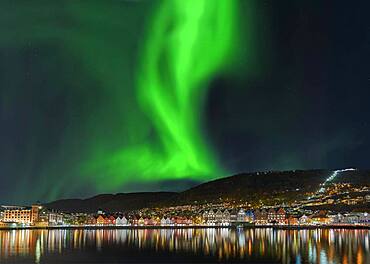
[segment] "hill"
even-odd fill
[[[202,203],[222,201],[247,201],[252,204],[257,204],[261,202],[287,202],[296,200],[303,197],[309,192],[313,192],[319,189],[321,184],[329,177],[335,175],[331,182],[344,182],[356,185],[369,185],[370,171],[360,171],[358,170],[346,171],[335,174],[335,171],[323,170],[297,170],[293,171],[279,171],[263,172],[240,174],[207,182],[194,187],[182,192],[153,192],[131,193],[105,194],[99,195],[86,199],[71,199],[59,200],[46,204],[46,207],[63,211],[76,212],[94,212],[99,208],[109,212],[124,211],[128,211],[148,207],[176,205],[196,203]]]
[[[62,211],[71,212],[89,212],[87,213],[96,212],[99,208],[106,211],[113,212],[132,210],[141,208],[150,207],[156,205],[160,201],[166,201],[178,195],[178,193],[172,192],[145,192],[141,193],[129,193],[107,194],[103,194],[95,196],[90,198],[84,199],[68,199],[58,200],[44,205],[48,208]]]

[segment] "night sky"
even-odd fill
[[[149,1],[141,0],[81,1],[20,1],[2,0],[0,4],[0,203],[31,203],[38,200],[44,202],[63,197],[85,197],[96,194],[135,191],[180,190],[201,182],[242,172],[303,169],[332,169],[350,167],[370,169],[370,64],[370,27],[367,1],[265,1],[197,0]]]

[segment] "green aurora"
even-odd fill
[[[366,18],[367,5],[330,4],[325,1],[221,0],[93,0],[86,1],[0,0],[0,198],[3,204],[28,204],[38,200],[42,202],[63,198],[86,197],[101,193],[152,191],[179,191],[209,180],[244,172],[277,170],[358,168],[368,170],[370,141],[368,66],[364,57],[368,52]]]
[[[225,175],[226,171],[217,159],[217,155],[207,137],[203,127],[203,112],[207,88],[213,77],[228,70],[238,52],[238,1],[220,0],[171,1],[127,2],[122,6],[119,1],[109,6],[99,1],[92,2],[72,1],[60,5],[48,2],[39,6],[23,3],[18,6],[10,17],[2,16],[8,23],[17,25],[14,30],[3,28],[4,36],[2,45],[18,46],[26,49],[30,46],[52,48],[53,54],[42,55],[39,63],[44,75],[59,73],[59,75],[50,77],[60,81],[35,86],[32,97],[39,93],[51,95],[47,106],[54,110],[53,97],[66,96],[64,123],[55,125],[62,133],[47,151],[53,153],[41,164],[35,164],[35,155],[44,150],[42,145],[45,137],[36,134],[26,147],[28,155],[17,172],[20,176],[17,193],[23,193],[31,183],[36,181],[41,199],[48,200],[74,195],[86,184],[97,192],[110,192],[121,191],[127,184],[181,179],[203,181]],[[44,114],[38,113],[32,124],[35,131],[50,130],[43,122]],[[19,99],[10,91],[2,97],[4,110]],[[36,178],[29,175],[34,172],[36,166],[40,166]],[[30,194],[24,198],[33,199],[34,195]],[[5,6],[3,10],[10,10],[11,6]],[[25,13],[33,14],[25,18]]]
[[[236,18],[236,1],[222,0],[215,1],[203,0],[179,1],[164,1],[150,21],[140,58],[139,69],[137,75],[137,94],[141,109],[145,112],[149,119],[155,133],[152,139],[146,135],[142,142],[136,143],[132,146],[126,147],[111,156],[104,153],[92,162],[92,170],[101,169],[102,173],[108,171],[108,180],[102,185],[103,189],[111,188],[129,180],[128,175],[136,175],[139,180],[152,181],[168,179],[191,178],[199,180],[206,180],[224,173],[216,161],[213,152],[204,139],[201,127],[201,121],[202,107],[207,84],[212,75],[218,71],[229,62],[234,50],[233,44],[236,40],[234,25]]]

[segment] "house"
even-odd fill
[[[276,212],[274,208],[270,208],[267,213],[268,217],[266,218],[268,218],[268,222],[271,223],[276,223],[276,218],[275,220],[276,215],[275,217]]]
[[[118,226],[124,226],[128,225],[128,221],[125,216],[119,217],[121,216],[118,216],[115,221],[115,225]]]
[[[332,218],[328,217],[326,213],[326,212],[321,210],[319,213],[315,214],[310,216],[311,222],[313,224],[319,225],[323,225],[330,224],[332,222]]]
[[[255,212],[255,221],[256,225],[266,225],[268,222],[268,214],[265,209],[259,210],[257,209]]]
[[[339,213],[335,215],[331,215],[327,217],[331,218],[331,223],[336,224],[343,224],[345,219],[344,215],[343,215]]]
[[[297,225],[299,224],[299,220],[298,218],[291,215],[287,218],[286,217],[285,223],[288,225]]]
[[[246,213],[246,217],[245,221],[251,223],[253,223],[255,219],[255,216],[252,210],[247,210]]]
[[[149,222],[151,226],[152,225],[153,226],[158,225],[160,221],[159,218],[153,217],[151,217]]]
[[[268,221],[269,223],[278,224],[285,224],[286,217],[286,213],[284,209],[283,208],[279,208],[278,210],[271,208],[268,212]]]
[[[169,218],[167,218],[166,221],[166,225],[172,225],[173,223],[171,219]]]
[[[142,226],[146,223],[145,222],[143,217],[140,217],[137,222],[138,225]]]
[[[238,211],[236,209],[232,209],[230,212],[230,222],[236,222],[237,220]]]
[[[105,225],[106,223],[106,217],[104,215],[100,214],[96,219],[96,224],[99,225]]]
[[[237,216],[237,222],[245,222],[245,216],[246,218],[245,212],[242,208],[238,211]]]
[[[106,217],[106,225],[115,225],[116,221],[116,220],[115,216],[111,215],[108,217]]]
[[[223,222],[223,212],[219,209],[218,209],[215,214],[215,223],[220,224]]]
[[[309,217],[304,214],[304,215],[301,216],[298,220],[299,224],[304,225],[308,224],[312,221],[311,220]]]
[[[207,224],[215,224],[215,214],[213,210],[212,209],[208,212],[207,221],[206,219]]]
[[[365,212],[366,213],[361,213],[359,216],[359,223],[362,224],[370,224],[370,216],[369,214]]]
[[[178,217],[174,217],[171,219],[172,223],[176,224],[177,225],[186,225],[187,223],[187,218],[185,217],[176,216]]]
[[[160,221],[160,225],[164,226],[168,224],[167,223],[165,216],[164,218],[164,215]]]
[[[355,224],[359,223],[359,215],[357,214],[352,213],[350,214],[346,214],[344,217],[344,223],[349,224]]]
[[[212,209],[209,211],[204,211],[203,216],[202,214],[203,218],[203,219],[206,224],[209,224],[214,225],[216,221],[216,215]]]
[[[225,224],[229,225],[227,224],[229,224],[231,220],[231,216],[229,211],[226,209],[225,209],[223,213],[223,219],[222,223]]]
[[[55,212],[49,212],[48,217],[48,225],[51,226],[62,225],[63,223],[63,215],[61,213]]]
[[[286,212],[283,208],[279,208],[276,212],[276,220],[278,224],[284,224],[286,220]]]
[[[85,223],[87,225],[96,225],[97,223],[97,219],[96,217],[92,215],[88,215],[86,218]]]

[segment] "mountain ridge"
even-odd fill
[[[197,185],[184,191],[178,192],[138,192],[107,194],[100,194],[84,199],[74,198],[57,200],[44,205],[48,208],[62,211],[75,212],[96,212],[97,209],[102,209],[109,212],[128,211],[149,207],[172,206],[176,205],[228,201],[239,201],[243,200],[248,201],[252,204],[258,204],[261,200],[270,202],[277,201],[284,201],[288,202],[299,198],[303,198],[306,193],[316,191],[323,182],[336,171],[332,170],[314,169],[316,170],[309,170],[273,171],[265,172],[243,173],[216,179]],[[366,170],[355,170],[351,171],[342,172],[331,181],[334,182],[346,182],[354,184],[369,184],[370,175],[370,171]]]

